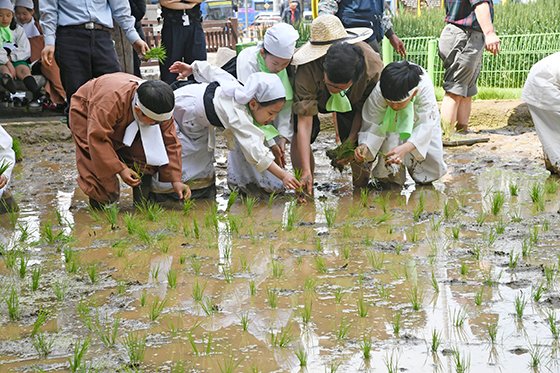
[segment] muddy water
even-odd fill
[[[298,355],[305,355],[308,372],[394,371],[398,368],[413,372],[456,371],[459,359],[474,372],[528,371],[531,360],[543,371],[559,371],[557,344],[546,319],[552,314],[560,319],[558,285],[559,238],[558,193],[544,193],[544,211],[538,211],[530,196],[532,186],[550,179],[543,167],[537,137],[532,131],[505,128],[487,132],[490,143],[447,150],[448,175],[432,187],[419,187],[407,196],[397,189],[372,191],[367,197],[352,193],[349,174],[331,170],[323,151],[334,144],[324,132],[317,145],[318,166],[314,201],[296,207],[289,196],[257,202],[250,215],[240,199],[226,212],[228,192],[220,169],[220,193],[215,205],[200,201],[186,214],[179,210],[159,213],[153,222],[131,206],[130,190],[123,188],[120,212],[113,230],[105,215],[89,213],[84,195],[76,187],[72,144],[60,141],[43,146],[25,146],[26,161],[16,167],[14,184],[21,210],[12,220],[4,214],[0,221],[0,234],[4,255],[0,270],[2,301],[0,308],[0,371],[66,371],[76,343],[89,337],[90,343],[81,366],[100,371],[131,370],[125,336],[146,338],[145,352],[138,369],[144,371],[301,371]],[[40,359],[31,334],[40,308],[50,313],[38,333],[53,342],[48,356]],[[12,288],[19,296],[19,319],[10,322],[7,300]],[[119,322],[115,344],[106,348],[101,339],[116,318]],[[502,208],[493,215],[492,199],[500,190],[505,198]],[[32,270],[41,269],[38,290],[32,291]],[[158,317],[150,317],[150,310],[163,300],[164,304]],[[363,359],[364,341],[371,341],[371,358]],[[19,269],[22,255],[28,260],[26,272],[21,279]],[[497,324],[495,343],[490,343],[488,327]],[[441,344],[431,352],[433,332],[440,336]],[[525,304],[522,316],[516,316],[515,300]],[[130,215],[140,228],[128,232]],[[535,301],[535,290],[542,283],[542,297]],[[13,269],[8,268],[14,250],[18,252]],[[511,184],[519,185],[518,196],[511,196]],[[401,330],[394,332],[397,318]]]

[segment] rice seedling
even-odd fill
[[[71,372],[76,372],[86,370],[83,364],[83,360],[87,351],[89,348],[90,342],[89,338],[86,338],[82,341],[77,341],[74,347],[73,356],[69,360],[70,368]]]
[[[269,209],[271,208],[278,197],[278,195],[274,192],[272,192],[269,196],[268,200],[267,205]]]
[[[382,253],[378,253],[374,251],[370,250],[366,250],[366,256],[369,264],[372,268],[376,270],[380,270],[383,268],[384,262],[384,254]]]
[[[394,350],[393,349],[390,356],[385,356],[384,362],[388,373],[396,373],[400,371],[399,366],[399,359],[398,355],[396,355]]]
[[[16,263],[18,258],[24,254],[19,250],[15,248],[11,250],[6,250],[0,243],[0,254],[2,257],[4,261],[5,267],[11,270],[15,269]]]
[[[538,342],[534,343],[536,344],[530,346],[529,351],[530,358],[529,363],[529,367],[533,369],[537,373],[541,364],[541,359],[542,361],[545,357],[545,353],[538,344]]]
[[[308,358],[306,350],[302,347],[300,346],[295,352],[295,354],[299,362],[299,366],[303,368],[307,366],[307,358]]]
[[[556,277],[556,269],[555,265],[547,266],[549,265],[544,265],[543,268],[544,274],[548,288],[552,287],[554,281]]]
[[[434,232],[439,232],[443,219],[439,219],[434,216],[432,216],[430,220],[430,222],[431,230]]]
[[[453,218],[456,213],[457,209],[457,204],[456,200],[453,200],[454,204],[453,207],[450,200],[446,200],[444,203],[443,210],[442,209],[443,218],[447,221],[448,221]]]
[[[362,351],[362,355],[363,359],[367,361],[371,358],[372,342],[371,338],[367,337],[364,335],[360,344],[360,347]]]
[[[544,232],[548,232],[550,229],[550,222],[546,219],[544,219],[542,223],[542,231]]]
[[[546,180],[544,186],[544,192],[547,194],[556,194],[559,185],[557,181],[553,179],[550,178]]]
[[[513,270],[517,267],[520,255],[518,253],[514,253],[514,252],[512,249],[509,254],[509,261],[508,265],[511,270]]]
[[[165,46],[161,45],[150,48],[144,55],[144,59],[147,60],[154,59],[158,61],[159,63],[163,64],[167,57],[167,52]]]
[[[453,326],[458,328],[462,328],[467,318],[467,314],[464,310],[459,308],[460,309],[454,309],[452,315],[451,321]]]
[[[250,321],[248,312],[245,312],[241,314],[240,319],[240,324],[244,332],[248,331],[248,326]]]
[[[185,216],[189,216],[192,210],[195,208],[196,204],[194,200],[189,198],[184,200],[182,208],[183,213]]]
[[[341,304],[344,294],[341,288],[336,288],[333,292],[333,293],[335,300],[336,304]]]
[[[279,279],[283,276],[284,270],[284,266],[279,260],[275,259],[274,258],[271,262],[272,270],[272,274],[273,278],[278,279]]]
[[[487,330],[489,342],[493,345],[496,343],[498,328],[498,324],[499,323],[495,322],[488,325],[487,326]]]
[[[492,228],[491,228],[488,233],[487,240],[488,241],[488,245],[491,246],[495,243],[497,239],[497,235],[494,229]]]
[[[117,294],[120,295],[124,295],[126,291],[126,288],[127,286],[125,281],[120,280],[118,281],[117,282]]]
[[[415,222],[419,221],[422,215],[425,210],[425,196],[423,192],[421,192],[417,204],[413,211],[413,218]]]
[[[382,224],[388,222],[392,218],[392,214],[388,212],[384,212],[384,213],[380,215],[373,218],[373,224],[377,225]]]
[[[361,206],[365,208],[368,207],[369,203],[369,189],[367,188],[361,188],[360,191],[360,202]]]
[[[462,261],[460,265],[460,273],[462,276],[466,276],[468,274],[469,270],[468,264],[466,262]]]
[[[522,257],[525,258],[529,258],[531,253],[532,246],[529,239],[525,238],[522,243],[522,248],[521,246],[522,252]]]
[[[10,321],[15,321],[20,319],[21,315],[19,295],[18,292],[13,285],[10,290],[9,295],[5,297],[5,301],[7,308]]]
[[[104,214],[106,220],[110,226],[111,230],[113,230],[117,229],[118,217],[119,210],[118,207],[117,203],[112,203],[103,207],[103,216]]]
[[[94,264],[90,264],[87,268],[87,273],[91,283],[94,284],[96,284],[98,280],[98,267],[96,263],[92,263]]]
[[[228,264],[227,266],[223,266],[222,275],[223,273],[224,279],[228,284],[233,282],[234,276],[233,278],[233,273],[230,266]]]
[[[348,159],[353,157],[356,145],[351,141],[342,141],[342,143],[336,147],[332,149],[327,150],[326,153],[327,157],[331,160],[330,165],[334,168],[341,172],[342,172],[344,168],[345,162],[340,162]]]
[[[321,256],[316,256],[314,262],[315,260],[315,267],[317,271],[319,274],[323,274],[327,273],[327,266],[325,258]]]
[[[384,213],[388,213],[388,208],[389,202],[391,198],[392,197],[390,192],[386,193],[381,193],[377,195],[374,199],[374,202],[379,205],[379,206],[383,212]]]
[[[27,270],[29,259],[26,254],[22,254],[20,257],[19,273],[19,277],[22,279],[24,279],[27,272]]]
[[[364,294],[360,294],[358,297],[357,304],[358,317],[364,318],[368,316],[369,308],[367,302],[364,300],[363,295]]]
[[[257,292],[256,284],[255,284],[254,280],[251,280],[249,283],[249,292],[251,296],[255,296]]]
[[[298,212],[296,208],[297,207],[295,202],[289,203],[286,212],[286,221],[285,230],[288,231],[292,231],[298,218]]]
[[[200,260],[197,256],[193,255],[192,257],[191,255],[190,262],[191,268],[196,276],[200,275],[200,271],[202,266],[202,264]]]
[[[505,194],[501,191],[495,191],[493,195],[491,201],[491,211],[494,216],[495,216],[499,215],[504,205],[505,201]]]
[[[198,240],[200,237],[200,229],[197,221],[194,217],[193,219],[193,233],[194,237]]]
[[[239,195],[239,191],[235,188],[233,189],[232,189],[228,197],[226,212],[229,212],[231,208],[235,203]]]
[[[482,257],[482,248],[480,245],[476,245],[471,249],[471,253],[474,258],[479,262]]]
[[[530,237],[529,237],[531,244],[535,245],[538,243],[539,239],[539,233],[538,226],[536,225],[534,225],[531,230],[530,233]]]
[[[492,268],[488,268],[487,270],[483,272],[483,276],[484,276],[483,280],[483,284],[491,287],[497,285],[499,282],[504,271],[500,271],[499,275],[494,275]]]
[[[269,305],[272,309],[276,309],[278,305],[278,296],[277,292],[273,289],[271,288],[267,288],[267,301]]]
[[[461,229],[460,226],[454,226],[451,228],[452,232],[452,237],[456,242],[459,238],[460,232]]]
[[[509,184],[509,191],[511,196],[514,197],[519,195],[519,185],[513,182]]]
[[[272,347],[276,347],[285,348],[289,346],[293,339],[293,335],[291,333],[291,328],[292,327],[288,326],[287,327],[283,327],[276,333],[273,331],[270,332],[270,339]]]
[[[347,322],[345,318],[342,318],[335,333],[337,341],[341,341],[347,338],[351,325],[351,323]]]
[[[31,283],[31,289],[34,293],[37,289],[38,291],[39,283],[42,271],[40,267],[37,267],[32,270],[31,275],[32,282]]]
[[[222,362],[218,362],[218,366],[220,373],[232,373],[236,370],[240,363],[238,360],[237,362],[231,354],[229,357],[225,358]],[[211,354],[207,351],[207,355]]]
[[[547,311],[547,317],[546,319],[548,327],[552,335],[554,340],[556,341],[559,339],[560,335],[560,330],[557,325],[557,319],[556,315],[555,310],[552,309]]]
[[[475,305],[477,306],[481,306],[482,304],[483,296],[483,292],[484,288],[482,287],[480,288],[479,288],[475,294],[474,301]]]
[[[522,221],[523,219],[519,210],[515,212],[513,212],[510,214],[511,222],[514,223],[518,223]]]
[[[155,282],[159,282],[160,265],[158,264],[151,268],[150,275],[151,279]]]
[[[325,205],[323,208],[323,213],[325,217],[327,226],[328,228],[332,228],[334,226],[337,215],[337,211],[336,207],[329,206]]]
[[[143,289],[140,295],[139,302],[140,302],[140,306],[143,307],[146,305],[147,297],[147,293],[145,289]]]
[[[440,346],[442,342],[442,337],[441,332],[439,332],[435,329],[432,330],[431,338],[430,351],[433,353],[437,353]]]
[[[17,225],[19,233],[19,236],[18,241],[21,242],[26,242],[29,237],[30,232],[29,227],[27,224],[22,224],[18,223]]]
[[[39,356],[39,358],[46,358],[52,351],[55,339],[54,337],[50,338],[42,332],[38,334],[33,336],[32,344]]]
[[[243,200],[245,206],[246,212],[248,217],[252,216],[253,209],[257,201],[258,200],[254,197],[250,196],[246,196]]]
[[[127,353],[129,360],[129,366],[133,368],[138,368],[144,359],[146,344],[146,337],[140,335],[136,333],[128,333],[123,339],[123,344]]]
[[[461,355],[460,351],[456,347],[452,352],[452,359],[454,363],[456,373],[465,373],[469,371],[470,367],[470,356],[466,357]]]
[[[192,296],[193,300],[197,303],[201,303],[202,300],[204,296],[205,285],[200,285],[199,281],[197,279],[193,285],[192,294]]]
[[[108,348],[112,348],[116,344],[118,336],[118,332],[120,324],[120,320],[117,318],[115,318],[112,323],[103,324],[98,321],[96,327],[96,331],[100,339],[104,346]]]
[[[534,183],[531,188],[530,195],[533,204],[536,210],[540,212],[544,210],[544,191],[542,185],[538,183]]]
[[[392,320],[392,328],[394,336],[398,338],[400,333],[401,327],[401,317],[402,315],[400,311],[398,311],[394,316]]]
[[[177,286],[177,271],[172,269],[170,269],[167,274],[167,283],[169,288],[171,289],[175,289]]]
[[[148,316],[151,321],[154,321],[160,316],[164,309],[167,303],[167,299],[160,300],[160,298],[159,297],[155,297],[151,305]]]
[[[504,234],[506,226],[506,225],[504,221],[501,217],[500,219],[496,224],[495,228],[495,232],[499,235],[500,235]]]
[[[533,301],[538,303],[541,299],[546,289],[543,283],[541,281],[535,288],[533,285],[532,293],[532,297]]]
[[[515,314],[517,318],[518,319],[522,319],[524,312],[525,307],[527,302],[526,301],[524,295],[521,293],[515,297],[514,303],[515,309]]]
[[[301,312],[302,321],[304,324],[308,324],[310,322],[312,314],[312,301],[310,300],[305,301],[305,302]]]
[[[341,250],[342,258],[347,261],[350,259],[351,254],[351,250],[349,246],[345,245]]]
[[[36,335],[40,330],[40,329],[46,322],[50,314],[49,311],[44,308],[40,308],[37,315],[37,318],[33,324],[33,326],[31,334],[32,337]]]
[[[431,284],[433,289],[436,294],[439,294],[440,288],[439,289],[439,284],[434,272],[432,270],[431,275]]]
[[[352,226],[347,222],[343,224],[342,231],[342,237],[345,239],[347,239],[351,237],[353,230],[353,226]]]
[[[478,215],[476,217],[476,222],[478,226],[482,226],[486,220],[487,219],[487,215],[484,211],[480,211]]]
[[[68,286],[66,282],[62,281],[58,281],[53,284],[53,291],[58,301],[61,302],[65,299]]]
[[[409,295],[409,300],[414,311],[418,311],[421,309],[423,300],[423,291],[419,290],[417,286],[413,286],[410,290]]]
[[[209,297],[205,297],[199,304],[202,309],[207,316],[211,316],[216,312],[218,311],[218,307],[214,304],[213,303],[211,298]]]
[[[139,204],[136,204],[136,207],[141,215],[142,215],[148,220],[153,222],[158,221],[159,217],[164,213],[164,209],[160,205],[155,202],[148,200],[143,199]]]

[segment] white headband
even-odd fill
[[[386,101],[397,104],[400,103],[404,102],[410,99],[413,94],[415,93],[418,88],[418,86],[417,86],[413,88],[408,92],[406,97],[398,101],[394,101],[386,99]]]
[[[139,98],[137,93],[135,93],[135,102],[138,106],[144,115],[148,116],[149,118],[160,122],[170,120],[173,114],[173,110],[170,111],[170,112],[158,114],[145,107],[141,102]]]

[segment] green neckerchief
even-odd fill
[[[293,90],[291,85],[289,79],[286,68],[275,74],[280,78],[284,87],[286,95],[286,101],[293,101]],[[262,56],[260,50],[257,53],[257,58],[258,66],[261,72],[271,73],[267,67],[263,57]]]
[[[414,97],[407,105],[406,107],[400,110],[396,111],[389,106],[387,107],[381,128],[380,128],[382,133],[399,133],[401,141],[407,140],[411,135],[414,123]]]
[[[342,113],[349,112],[353,109],[350,101],[346,94],[347,90],[345,90],[335,94],[331,94],[331,95],[326,104],[326,110],[329,112],[337,112]]]
[[[264,134],[265,138],[265,141],[269,141],[280,135],[278,131],[272,124],[262,125],[255,120],[249,107],[249,105],[247,105],[247,109],[251,115],[251,116],[253,120],[253,124],[259,128]]]
[[[2,47],[4,43],[9,42],[7,43],[11,43],[13,37],[12,32],[9,27],[10,26],[3,27],[5,26],[0,26],[0,47]]]

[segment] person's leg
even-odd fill
[[[553,173],[560,174],[560,149],[558,145],[560,142],[560,128],[557,123],[560,123],[560,112],[549,111],[541,109],[532,105],[528,105],[529,111],[533,120],[536,132],[542,145],[546,168]]]
[[[352,170],[352,179],[354,188],[359,188],[367,186],[370,176],[371,167],[371,163],[367,162],[359,163],[351,159],[350,166]],[[347,141],[351,129],[355,114],[354,112],[349,112],[347,113],[336,113],[336,117],[338,132],[341,142]]]
[[[441,106],[441,121],[445,136],[449,136],[454,131],[454,127],[457,122],[457,118],[459,107],[462,101],[463,97],[449,92],[446,92],[443,98]]]
[[[190,64],[196,60],[207,60],[207,52],[206,48],[205,35],[202,26],[201,22],[193,22],[187,29],[186,36],[189,41],[187,46],[185,49],[184,62]]]
[[[92,58],[91,64],[92,68],[92,78],[98,77],[110,73],[120,72],[121,68],[115,48],[114,48],[110,33],[105,31],[93,31],[92,46],[91,52]]]
[[[40,89],[35,79],[31,74],[31,70],[27,64],[19,64],[15,66],[16,72],[16,77],[23,82],[25,86],[33,95],[33,100],[36,100],[40,95]]]
[[[9,67],[10,63],[8,61],[8,64],[2,65],[0,65],[0,84],[2,84],[5,88],[7,90],[11,93],[15,93],[16,89],[15,84],[13,80],[14,75],[12,73],[10,68]]]
[[[472,97],[462,97],[459,104],[457,111],[456,122],[457,120],[456,128],[458,132],[464,132],[468,130],[470,114],[471,114],[472,102]]]
[[[173,74],[169,72],[169,68],[175,61],[183,61],[184,57],[184,51],[188,46],[188,41],[185,36],[185,31],[186,27],[176,21],[164,19],[161,35],[161,43],[163,47],[165,47],[167,53],[167,57],[162,65],[160,62],[160,79],[171,85],[177,79],[177,74]]]

